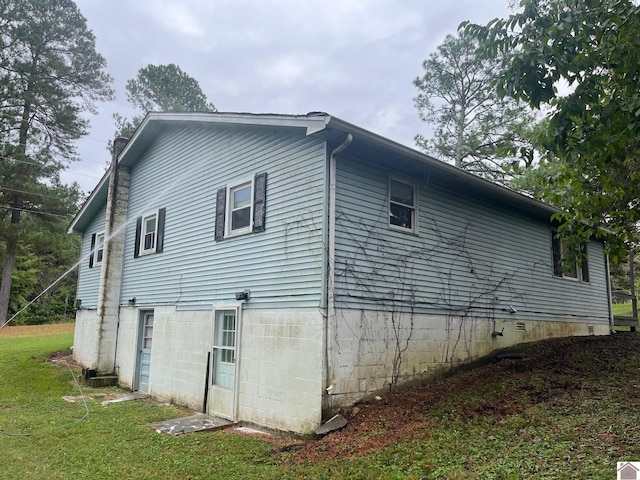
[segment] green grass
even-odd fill
[[[622,316],[631,317],[632,315],[632,303],[628,303],[614,304],[616,303],[612,304],[613,315],[616,316]]]
[[[546,371],[544,367],[533,373],[514,371],[498,381],[479,388],[461,388],[449,400],[424,410],[422,432],[415,437],[359,458],[321,459],[313,463],[292,461],[289,453],[275,451],[268,440],[226,432],[200,433],[174,437],[157,433],[149,427],[149,423],[185,415],[182,410],[148,401],[115,403],[104,407],[98,402],[88,402],[89,414],[86,418],[83,403],[66,403],[61,396],[79,394],[68,369],[44,361],[49,353],[66,349],[72,344],[71,334],[30,337],[0,337],[0,426],[2,445],[0,479],[28,479],[199,479],[222,478],[266,479],[286,478],[439,479],[615,478],[616,461],[640,459],[640,402],[615,389],[638,381],[638,356],[621,358],[613,370],[578,378],[578,374]],[[541,398],[520,412],[502,415],[484,414],[468,415],[469,405],[500,405],[513,400],[507,393],[514,389]],[[565,401],[560,397],[548,402],[549,378],[553,379],[561,397],[563,380],[579,386]],[[579,349],[570,360],[580,364],[597,362],[600,357]]]

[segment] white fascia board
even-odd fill
[[[211,123],[223,125],[246,125],[305,128],[307,136],[325,129],[331,116],[323,113],[316,115],[289,115],[267,114],[212,112],[149,112],[138,127],[118,157],[118,161],[126,157],[150,123],[179,123]]]
[[[93,202],[95,198],[103,189],[108,187],[107,183],[109,178],[110,169],[107,170],[98,184],[92,191],[88,198],[87,198],[78,212],[74,217],[69,226],[67,230],[67,234],[78,233],[82,233],[82,230],[78,230],[75,228],[78,222],[84,215],[90,206]]]
[[[365,141],[397,152],[402,155],[416,160],[433,168],[443,171],[465,183],[469,183],[488,193],[491,192],[501,197],[526,204],[540,211],[545,211],[550,215],[563,211],[556,207],[520,193],[485,179],[447,163],[436,159],[417,150],[389,139],[337,118],[327,116],[327,128],[352,133],[355,138],[360,138]]]

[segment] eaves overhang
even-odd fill
[[[558,208],[532,198],[474,175],[454,166],[436,159],[417,150],[384,137],[323,112],[313,112],[303,115],[203,112],[169,113],[152,112],[147,114],[118,157],[118,163],[132,168],[164,128],[192,125],[199,126],[215,125],[222,126],[261,126],[275,128],[296,128],[303,129],[306,135],[317,136],[337,145],[343,141],[346,134],[353,134],[353,141],[348,151],[359,151],[363,157],[376,158],[386,157],[391,161],[410,163],[426,169],[447,183],[468,193],[475,194],[538,218],[549,220],[553,214],[560,212]],[[83,233],[99,210],[106,204],[109,172],[107,171],[72,221],[68,229],[69,233]]]
[[[85,201],[82,206],[69,225],[67,232],[70,234],[74,233],[81,234],[85,231],[89,224],[102,207],[106,204],[107,198],[109,174],[109,170],[107,170],[97,185]]]
[[[250,126],[267,126],[273,128],[302,128],[308,136],[325,129],[328,115],[290,115],[216,112],[149,112],[135,131],[118,157],[118,164],[130,167],[134,165],[163,129],[173,126],[239,125]],[[94,217],[106,202],[107,196],[109,171],[107,171],[85,202],[71,222],[68,228],[68,233],[83,233]]]
[[[389,163],[400,161],[416,165],[429,170],[432,177],[437,177],[458,190],[469,194],[473,194],[527,214],[538,219],[549,221],[554,214],[562,211],[558,208],[472,174],[455,166],[434,158],[417,150],[384,137],[335,117],[328,117],[326,130],[318,134],[329,140],[332,136],[335,143],[343,141],[344,135],[349,133],[354,137],[348,151],[358,150],[364,158],[375,158],[386,157]]]
[[[304,129],[307,136],[324,129],[326,118],[321,116],[265,114],[214,112],[186,112],[182,113],[162,112],[149,112],[118,157],[119,164],[131,166],[135,163],[163,129],[172,126],[187,126],[191,125],[203,127],[207,125],[226,126],[262,126],[276,128],[297,128]]]

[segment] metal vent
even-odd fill
[[[524,331],[526,330],[524,322],[517,322],[516,325],[516,331]]]
[[[589,325],[588,328],[588,334],[590,335],[594,335],[594,327],[591,325]]]

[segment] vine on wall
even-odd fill
[[[337,218],[340,223],[352,226],[340,230],[348,234],[343,239],[343,254],[336,258],[336,284],[340,287],[335,296],[340,305],[353,309],[355,304],[360,304],[362,329],[352,332],[359,342],[356,362],[361,362],[367,352],[366,345],[383,337],[386,349],[393,355],[388,388],[395,390],[401,378],[406,354],[414,335],[416,313],[446,314],[446,338],[442,354],[443,363],[450,363],[471,358],[474,336],[478,330],[490,331],[486,323],[482,327],[478,322],[490,322],[489,327],[494,328],[496,310],[524,296],[511,285],[511,280],[517,271],[499,271],[493,261],[478,258],[468,244],[473,223],[469,222],[456,229],[445,231],[434,218],[429,218],[428,227],[429,233],[414,237],[404,243],[400,237],[354,216],[340,211]],[[373,310],[386,312],[390,330],[384,333],[364,326],[371,324],[366,318]],[[338,324],[333,329],[337,340]],[[350,251],[346,254],[344,249],[349,247]]]

